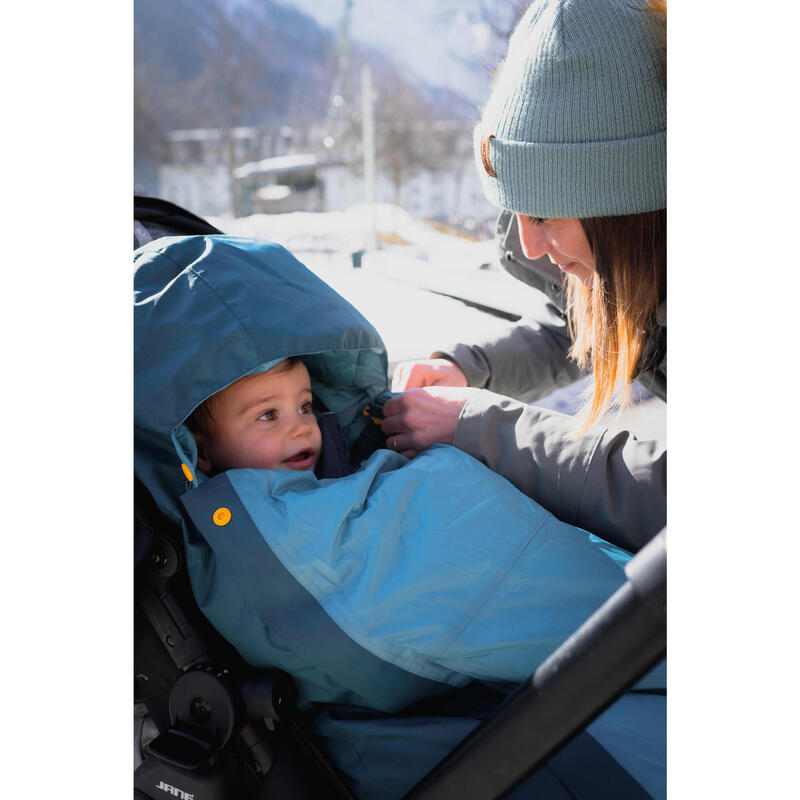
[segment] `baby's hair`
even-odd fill
[[[223,389],[219,391],[197,406],[186,421],[186,425],[192,433],[198,432],[209,433],[215,422],[213,411],[215,400]],[[302,362],[300,358],[296,356],[291,356],[280,362],[266,371],[280,373],[292,370]]]

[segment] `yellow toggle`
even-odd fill
[[[227,525],[231,518],[231,513],[229,509],[225,507],[220,507],[214,512],[213,516],[213,520],[216,525],[221,526]]]
[[[186,463],[181,463],[181,468],[188,481],[193,482],[194,480],[191,470]]]
[[[379,425],[383,422],[383,418],[372,416],[370,404],[364,407],[362,412],[365,416],[370,417],[371,421],[375,424]]]

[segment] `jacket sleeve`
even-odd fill
[[[498,337],[471,345],[459,344],[445,350],[433,353],[431,357],[443,357],[454,361],[466,375],[469,385],[489,390],[530,402],[546,396],[561,387],[574,383],[586,374],[567,355],[571,342],[565,318],[543,293],[535,292],[531,299],[534,304],[531,313]]]
[[[503,476],[524,493],[548,509],[560,520],[580,527],[632,552],[636,552],[666,525],[666,448],[663,442],[638,440],[629,432],[610,429],[593,430],[574,440],[573,418],[552,411],[536,408],[489,391],[481,391],[470,400],[461,412],[453,443]]]

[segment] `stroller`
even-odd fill
[[[352,626],[360,608],[384,609],[383,628],[397,626],[398,608],[414,601],[394,587],[400,599],[368,597],[345,613],[333,603],[353,593],[348,574],[328,576],[344,582],[320,615],[312,577],[297,571],[316,562],[323,537],[315,530],[306,551],[293,560],[281,543],[281,514],[296,520],[316,497],[324,514],[348,521],[336,534],[354,540],[361,522],[374,527],[373,510],[387,486],[409,491],[423,508],[432,508],[438,474],[460,473],[459,452],[447,447],[425,463],[392,463],[375,424],[386,387],[386,363],[381,341],[365,320],[326,287],[316,285],[284,250],[212,237],[162,241],[138,253],[140,299],[139,314],[151,315],[157,302],[172,328],[143,326],[151,347],[179,348],[181,357],[196,346],[196,333],[173,328],[181,319],[182,279],[188,291],[200,279],[216,294],[215,279],[239,285],[237,272],[270,261],[269,287],[280,287],[281,301],[264,314],[265,332],[247,331],[249,341],[270,342],[291,323],[291,314],[308,314],[324,300],[326,321],[339,338],[332,358],[329,337],[312,324],[285,346],[288,352],[308,354],[316,395],[335,412],[354,449],[369,459],[350,483],[322,482],[307,493],[314,476],[272,472],[265,505],[262,471],[235,470],[203,482],[196,473],[191,437],[164,423],[171,436],[160,438],[137,420],[137,550],[142,578],[137,583],[137,682],[159,732],[136,774],[139,796],[284,797],[371,796],[494,797],[519,785],[514,796],[649,796],[603,736],[603,719],[595,723],[594,735],[581,729],[663,657],[663,541],[624,567],[622,556],[588,534],[579,536],[543,512],[540,539],[548,542],[548,570],[524,595],[565,589],[568,578],[586,604],[573,603],[558,624],[537,620],[536,642],[518,631],[507,649],[518,654],[546,647],[531,663],[540,667],[508,700],[512,682],[519,683],[531,672],[517,654],[506,668],[487,671],[463,666],[485,643],[458,637],[458,655],[412,663],[404,659],[430,646],[394,647],[409,631],[374,631],[375,615]],[[204,352],[211,364],[195,398],[158,391],[154,417],[183,418],[170,404],[192,405],[241,375],[241,369]],[[613,715],[627,702],[626,721],[663,703],[663,679],[646,680],[608,711]],[[517,547],[514,530],[534,513],[527,499],[509,494],[503,508],[521,504],[518,525],[511,524],[507,546]],[[610,595],[602,615],[548,657],[544,657]],[[221,507],[247,523],[245,528],[204,522]],[[238,351],[240,328],[251,324],[240,317],[223,349]],[[339,503],[355,486],[365,501],[358,509]],[[372,564],[396,565],[383,548],[366,554]],[[413,790],[412,786],[470,732],[467,740]],[[568,549],[570,566],[587,564],[586,574],[562,573]],[[158,375],[159,387],[181,383],[174,373]],[[427,539],[409,540],[412,552],[424,553]],[[465,512],[460,526],[488,523]],[[417,576],[416,586],[444,577],[438,573]],[[595,669],[586,672],[586,661],[565,656],[588,653]],[[430,608],[429,627],[449,610]],[[497,475],[478,476],[502,492]],[[223,340],[226,334],[213,318],[206,319]],[[278,515],[263,521],[262,509],[277,509]],[[539,724],[525,722],[532,704]],[[263,363],[278,354],[258,352]],[[481,618],[480,635],[491,627]],[[502,550],[499,534],[492,546]]]

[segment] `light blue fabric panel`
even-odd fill
[[[311,473],[236,469],[226,474],[269,547],[295,579],[311,593],[339,627],[356,643],[384,660],[420,676],[461,686],[469,678],[521,682],[625,581],[624,564],[631,556],[583,531],[563,523],[476,460],[454,448],[440,444],[410,461],[390,451],[376,451],[356,474],[336,480],[319,480]]]

